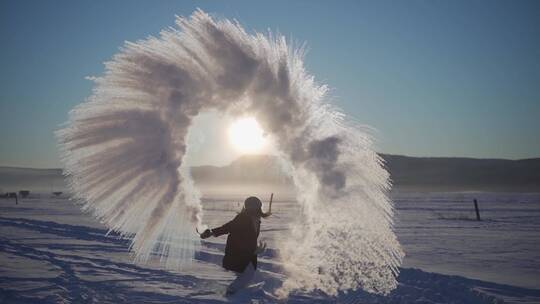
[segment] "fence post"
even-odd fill
[[[477,199],[475,199],[473,200],[474,204],[476,213],[476,218],[479,222],[481,220],[479,211]]]

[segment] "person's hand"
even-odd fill
[[[266,243],[261,241],[260,241],[255,251],[255,254],[258,255],[264,253],[264,252],[266,249]]]
[[[200,234],[201,239],[205,239],[208,238],[213,235],[212,231],[210,229],[206,229],[203,233]]]

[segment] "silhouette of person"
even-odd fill
[[[228,234],[222,265],[225,269],[236,272],[237,277],[227,288],[227,295],[233,294],[240,289],[248,285],[255,273],[257,266],[257,255],[265,251],[266,243],[256,243],[260,232],[260,219],[270,216],[271,212],[265,213],[262,210],[262,202],[256,197],[252,196],[247,198],[244,203],[244,208],[234,219],[220,227],[205,230],[200,236],[203,240],[211,236],[217,237],[226,234]]]

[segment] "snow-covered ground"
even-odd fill
[[[112,235],[105,236],[107,230],[66,198],[52,198],[47,195],[36,198],[22,199],[17,206],[13,200],[0,199],[0,303],[216,303],[227,302],[250,303],[273,303],[278,301],[270,294],[283,280],[283,274],[275,257],[278,251],[274,240],[284,236],[290,218],[297,214],[298,206],[294,201],[274,201],[272,218],[263,221],[261,237],[268,242],[270,248],[260,259],[259,272],[251,287],[230,299],[223,296],[225,288],[234,276],[220,267],[225,238],[214,238],[204,243],[193,264],[182,271],[170,271],[161,268],[155,260],[146,265],[136,265],[131,262],[127,242]],[[393,193],[397,209],[396,231],[407,255],[399,278],[400,286],[388,296],[373,295],[358,291],[331,297],[316,292],[292,294],[285,303],[540,303],[540,194],[451,193],[443,194],[409,193]],[[205,220],[209,226],[219,225],[232,218],[240,207],[239,200],[204,200]],[[472,202],[473,197],[478,199],[481,211],[482,221],[476,221]]]

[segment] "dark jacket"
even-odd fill
[[[227,240],[225,251],[225,255],[223,259],[223,266],[225,269],[237,272],[242,272],[251,261],[256,269],[257,265],[257,256],[255,252],[257,248],[257,240],[260,230],[260,219],[254,219],[245,212],[240,212],[233,220],[218,228],[212,229],[213,236],[219,236],[225,234],[229,234]]]

